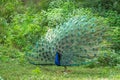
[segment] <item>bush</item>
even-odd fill
[[[114,44],[110,47],[116,51],[116,53],[119,53],[120,51],[120,45],[119,47],[120,41],[120,36],[119,38],[120,34],[120,26],[119,28],[120,24],[120,14],[119,14],[115,11],[109,11],[105,13],[104,17],[106,17],[108,22],[110,25],[111,31],[108,31],[111,36],[111,44]]]
[[[119,67],[120,63],[120,55],[117,53],[112,52],[110,51],[105,52],[107,53],[102,53],[97,57],[90,61],[92,62],[84,66],[92,68],[96,67],[105,66],[103,67],[107,66],[114,67],[114,66]]]
[[[48,26],[51,27],[55,27],[60,24],[66,21],[68,17],[69,19],[70,17],[69,18],[69,13],[71,13],[75,8],[75,6],[73,2],[71,1],[58,0],[54,0],[50,2],[49,5],[48,10],[44,13],[46,13],[46,19],[48,23]]]
[[[11,48],[11,47],[0,46],[0,61],[4,62],[8,62],[15,59],[19,59],[24,56],[24,53],[21,53],[19,50]]]
[[[11,0],[13,1],[7,0],[2,0],[1,2],[0,0],[1,5],[0,6],[1,7],[0,12],[1,13],[0,17],[1,17],[5,18],[8,23],[10,23],[12,18],[12,14],[14,14],[16,12],[20,12],[24,11],[23,7],[22,6],[21,8],[22,4],[20,0]]]
[[[117,11],[112,11],[111,10],[107,11],[104,15],[104,17],[108,18],[108,23],[109,21],[110,26],[120,26],[120,13],[119,15]]]
[[[120,55],[114,52],[109,51],[109,52],[103,54],[98,57],[98,61],[100,66],[118,66],[116,65],[120,64]]]
[[[37,39],[38,41],[41,36],[42,35],[43,35],[46,29],[47,28],[43,27],[40,26],[41,16],[39,16],[39,13],[35,14],[29,14],[25,13],[27,14],[16,14],[13,18],[12,22],[11,23],[11,28],[9,28],[9,36],[7,38],[6,43],[12,43],[10,44],[17,48],[23,50],[27,49],[25,48],[31,45],[36,43]]]

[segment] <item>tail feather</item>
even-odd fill
[[[99,23],[97,22],[101,22],[96,18],[92,18],[90,19],[86,17],[76,17],[72,18],[67,22],[61,25],[56,27],[56,28],[52,30],[52,29],[47,32],[45,36],[46,37],[41,38],[41,39],[38,43],[36,49],[35,47],[36,53],[35,52],[31,53],[37,57],[33,57],[33,56],[30,58],[29,59],[33,61],[36,61],[42,64],[54,64],[55,53],[60,50],[60,52],[62,55],[61,61],[61,65],[65,65],[80,64],[87,61],[89,59],[96,57],[102,49],[104,47],[100,44],[107,38],[106,32],[108,29],[108,28],[104,22]]]

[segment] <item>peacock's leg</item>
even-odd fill
[[[64,66],[64,72],[68,71],[67,70],[67,66]]]

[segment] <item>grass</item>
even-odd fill
[[[18,52],[20,51],[14,50],[11,51],[11,49],[8,50],[6,47],[5,50],[2,46],[2,49],[0,46],[0,80],[30,80],[120,80],[120,67],[110,68],[112,67],[101,67],[91,68],[87,68],[83,66],[74,66],[68,67],[68,71],[67,72],[63,72],[64,68],[60,66],[39,66],[41,65],[37,66],[33,65],[26,62],[25,61],[24,57],[16,57],[16,54],[23,54]]]
[[[28,63],[23,63],[25,64],[21,63],[23,64],[20,63],[16,60],[13,60],[5,62],[0,62],[0,76],[5,80],[119,80],[120,78],[120,69],[118,68],[103,67],[95,68],[86,68],[82,66],[70,67],[68,67],[68,71],[67,72],[63,72],[64,68],[63,67],[53,66],[38,66],[32,65]]]

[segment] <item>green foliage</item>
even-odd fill
[[[114,26],[112,27],[116,26],[120,26],[120,13],[119,15],[117,11],[112,11],[110,10],[106,12],[104,16],[105,17],[107,17],[109,22],[110,26]]]
[[[75,0],[77,7],[86,7],[84,8],[88,7],[92,8],[95,12],[99,12],[99,14],[103,13],[105,11],[109,10],[118,11],[116,12],[120,13],[120,7],[119,9],[120,5],[119,6],[120,2],[119,0]]]
[[[0,46],[0,62],[8,62],[16,59],[16,60],[21,58],[25,55],[24,54],[20,52],[20,51],[16,49],[12,49],[12,47],[10,48],[4,46]]]
[[[115,11],[109,11],[105,13],[104,17],[106,17],[108,22],[109,23],[111,27],[110,26],[111,30],[112,31],[108,31],[111,36],[112,41],[110,42],[114,45],[111,46],[113,50],[114,49],[115,49],[117,54],[118,53],[120,52],[120,45],[119,47],[120,41],[120,14],[119,14]]]
[[[0,41],[1,44],[5,44],[6,40],[8,36],[10,26],[8,25],[11,23],[12,17],[15,12],[18,12],[18,10],[21,10],[21,12],[23,8],[21,8],[20,4],[21,6],[21,2],[18,0],[11,0],[13,1],[9,0],[1,0],[0,3],[1,4],[0,7],[1,8],[0,11],[0,38],[1,36]]]
[[[0,9],[1,7],[0,11],[1,15],[0,16],[1,17],[5,18],[8,23],[10,23],[12,18],[12,16],[10,16],[16,12],[19,12],[19,9],[21,12],[23,8],[21,8],[21,1],[19,0],[2,0],[1,2]],[[20,6],[20,7],[19,8],[19,6]]]
[[[98,61],[100,66],[118,66],[116,65],[120,64],[120,55],[116,53],[110,51],[110,52],[105,53],[101,55],[98,57]]]
[[[33,71],[32,69],[33,74],[37,74],[36,75],[41,73],[40,67],[36,67]]]
[[[49,28],[50,27],[54,27],[59,24],[64,22],[65,20],[65,16],[63,12],[64,10],[60,8],[56,8],[54,9],[48,11],[50,12],[46,12],[47,20]]]
[[[40,14],[29,14],[25,13],[27,14],[18,14],[13,17],[13,20],[11,24],[13,26],[10,28],[10,32],[9,39],[11,39],[11,44],[12,42],[13,46],[18,47],[20,49],[24,49],[24,48],[36,43],[37,39],[38,41],[41,36],[42,35],[43,35],[46,29],[44,28],[46,27],[42,27],[40,26],[41,16],[38,15]]]
[[[112,48],[116,50],[116,53],[120,54],[120,27],[118,27],[120,26],[116,27],[112,30],[111,34],[112,32],[111,37],[112,35],[112,45],[113,43]]]
[[[74,1],[70,0],[52,0],[49,4],[49,8],[53,9],[54,8],[60,8],[69,9],[67,10],[71,9],[71,11],[74,7],[75,9],[75,5]]]
[[[4,18],[0,17],[0,44],[4,44],[5,42],[7,31],[7,27],[6,27],[8,24],[6,20]]]
[[[38,1],[38,5],[39,9],[43,10],[47,10],[49,6],[49,3],[53,0],[40,0],[42,1]]]
[[[120,7],[119,9],[120,5],[119,6],[120,2],[119,0],[114,0],[116,1],[112,0],[99,0],[99,4],[98,2],[99,6],[103,9],[110,10],[115,10],[119,12],[120,14]]]
[[[57,0],[52,0],[54,1],[50,2],[48,9],[45,13],[46,15],[46,19],[49,27],[55,27],[60,24],[66,21],[68,17],[69,19],[70,17],[69,18],[69,13],[71,13],[75,8],[75,6],[73,2],[71,1]]]
[[[98,57],[93,59],[91,62],[92,63],[87,64],[86,67],[95,68],[95,67],[106,66],[114,67],[114,65],[117,69],[119,67],[120,63],[120,55],[114,52],[110,51],[106,51],[106,53],[101,53]]]
[[[62,4],[64,4],[64,0],[52,0],[49,5],[49,8],[58,8],[62,7]]]

